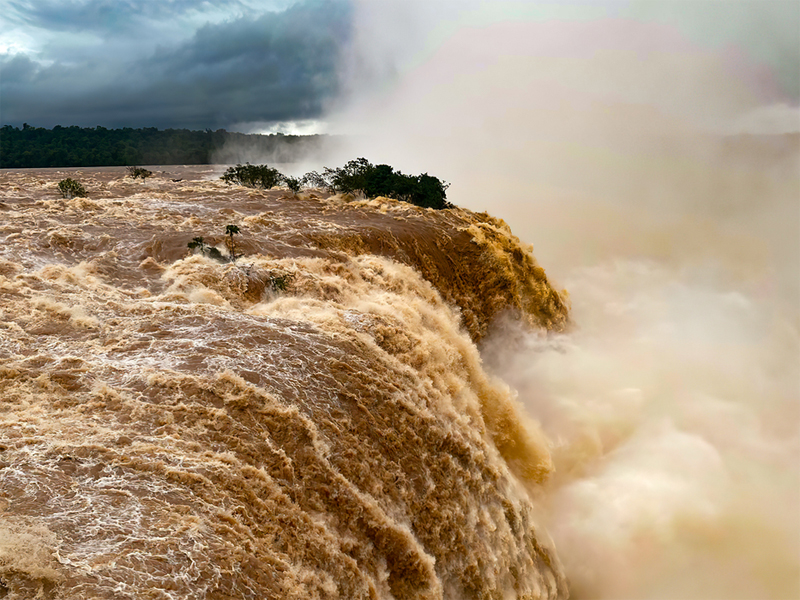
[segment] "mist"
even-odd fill
[[[540,497],[542,519],[553,538],[575,598],[794,598],[800,596],[800,475],[798,471],[800,407],[800,118],[794,84],[784,79],[800,59],[800,40],[774,15],[777,4],[737,4],[729,42],[703,41],[696,32],[726,17],[722,3],[702,5],[695,18],[665,8],[660,18],[635,17],[620,3],[569,5],[570,19],[550,5],[539,5],[536,18],[472,3],[382,4],[381,11],[366,3],[356,11],[356,40],[343,73],[350,92],[329,108],[332,130],[356,136],[331,162],[362,156],[411,172],[428,172],[452,183],[447,196],[455,204],[501,217],[527,242],[553,282],[569,291],[573,324],[567,333],[547,337],[524,331],[512,320],[498,324],[480,349],[486,366],[516,389],[521,402],[549,436],[556,473]],[[743,51],[753,36],[762,39],[759,51]]]

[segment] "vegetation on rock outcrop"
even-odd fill
[[[365,157],[349,161],[341,168],[325,168],[322,174],[312,171],[299,178],[283,175],[276,169],[267,165],[238,164],[227,169],[220,179],[229,184],[237,184],[268,189],[284,184],[296,195],[302,187],[322,188],[334,193],[361,194],[368,198],[383,196],[411,203],[421,207],[438,209],[449,208],[454,206],[446,200],[447,183],[426,173],[414,176],[405,174],[386,164],[373,165]]]
[[[87,197],[87,192],[81,183],[71,178],[66,178],[58,183],[59,190],[63,198],[68,199],[75,197]]]
[[[127,169],[129,175],[134,179],[140,178],[144,180],[149,177],[154,173],[145,168],[134,166],[129,166]]]

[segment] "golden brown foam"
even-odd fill
[[[370,203],[308,197],[297,200],[201,180],[175,185],[165,176],[138,185],[122,179],[122,170],[100,169],[74,173],[89,189],[89,200],[56,199],[54,185],[63,172],[3,172],[0,346],[0,395],[0,532],[0,589],[10,598],[141,598],[487,598],[491,597],[552,598],[567,594],[560,567],[545,533],[537,528],[527,489],[534,489],[552,469],[546,440],[534,424],[524,422],[508,387],[484,373],[475,344],[494,315],[511,308],[541,327],[559,329],[566,323],[566,307],[531,256],[500,222],[461,210],[431,212],[384,200]],[[237,248],[246,255],[234,264],[189,255],[185,243],[198,235],[224,249],[224,226],[231,223],[243,226]],[[284,277],[285,291],[271,284]]]

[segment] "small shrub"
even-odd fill
[[[226,228],[226,234],[230,238],[225,242],[231,256],[225,257],[216,247],[206,244],[203,237],[195,237],[187,244],[188,248],[194,251],[198,251],[204,256],[223,262],[233,262],[238,258],[233,237],[236,234],[241,233],[237,225],[228,225]]]
[[[303,184],[304,178],[299,178],[288,176],[282,176],[282,181],[290,190],[295,195],[299,193]]]
[[[207,246],[204,241],[203,237],[194,237],[191,242],[187,244],[188,248],[193,250],[198,249],[204,256],[206,251]]]
[[[208,256],[218,260],[222,258],[220,251],[214,247],[205,243],[203,237],[195,237],[187,244],[188,248],[194,251],[198,251],[204,256]]]
[[[229,185],[234,183],[245,186],[257,188],[270,189],[278,185],[281,181],[283,177],[278,170],[267,165],[252,165],[248,163],[244,165],[238,164],[234,167],[229,167],[221,177],[224,182]]]
[[[211,258],[220,262],[226,262],[226,259],[218,249],[205,243],[203,237],[194,237],[187,245],[189,249],[195,250],[199,250],[202,255]]]
[[[320,189],[327,189],[331,191],[334,191],[331,186],[330,182],[322,175],[315,171],[310,172],[305,174],[301,180],[303,185],[308,187]]]
[[[77,181],[70,178],[66,178],[58,183],[59,190],[63,198],[68,199],[75,197],[86,197],[87,193],[84,187]]]
[[[274,292],[286,291],[289,284],[293,278],[292,274],[286,274],[276,275],[269,277],[270,286]]]
[[[133,166],[129,166],[127,169],[130,176],[134,179],[140,178],[145,179],[152,176],[152,172],[144,168]]]

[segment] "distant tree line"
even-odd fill
[[[450,184],[426,173],[418,175],[407,175],[385,164],[374,165],[364,157],[349,161],[341,168],[324,168],[322,174],[312,171],[299,178],[284,175],[274,168],[267,165],[238,164],[234,167],[229,167],[220,178],[228,184],[236,184],[265,189],[270,189],[279,185],[286,185],[296,195],[303,186],[328,190],[334,193],[361,194],[368,198],[383,196],[411,203],[421,207],[440,209],[454,207],[446,199],[446,191]]]
[[[109,129],[102,127],[89,128],[56,126],[52,129],[34,127],[24,124],[22,128],[6,125],[0,128],[0,168],[82,167],[103,166],[209,164],[214,160],[216,152],[225,146],[246,148],[248,153],[267,155],[277,162],[289,162],[317,147],[326,136],[298,136],[278,134],[264,135],[229,132],[223,129],[199,131],[181,129],[133,128]]]

